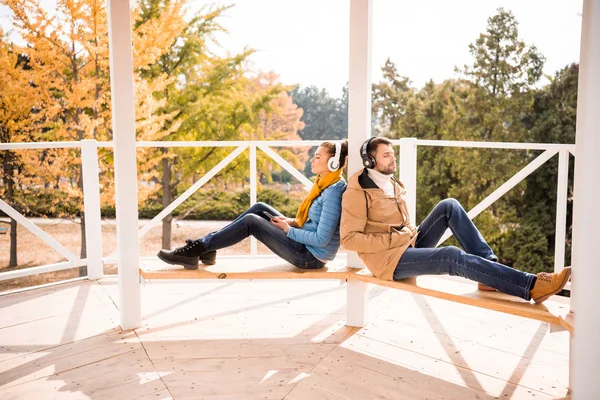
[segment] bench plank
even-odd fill
[[[570,307],[568,299],[564,300],[558,296],[554,296],[544,303],[536,304],[504,293],[479,291],[471,281],[459,281],[454,278],[445,276],[422,276],[401,281],[387,281],[376,278],[367,269],[354,273],[354,279],[370,283],[446,300],[496,311],[545,322],[561,325],[561,317],[567,315]]]
[[[312,270],[300,269],[277,258],[263,258],[257,259],[237,257],[227,258],[223,257],[215,265],[209,266],[200,265],[199,270],[187,270],[180,266],[169,265],[162,262],[153,260],[143,261],[140,270],[140,275],[145,279],[341,279],[346,280],[349,273],[355,270],[346,266],[343,261],[337,260],[329,263],[323,269]]]

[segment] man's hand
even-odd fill
[[[291,228],[289,221],[293,223],[294,220],[284,217],[278,217],[271,219],[270,222],[286,233],[288,233]]]

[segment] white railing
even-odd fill
[[[116,252],[107,257],[102,258],[102,238],[101,229],[98,162],[98,148],[113,148],[113,142],[97,142],[92,139],[79,142],[0,143],[0,150],[42,149],[51,148],[80,148],[83,168],[84,200],[84,207],[86,218],[86,237],[87,259],[81,259],[71,253],[53,238],[0,199],[0,209],[14,219],[63,256],[69,261],[0,273],[0,281],[84,266],[88,266],[88,279],[100,279],[103,275],[103,263],[115,263],[118,259]],[[400,147],[400,178],[408,188],[417,188],[417,146],[430,146],[507,149],[520,150],[543,150],[542,154],[503,184],[471,210],[468,213],[471,220],[551,158],[558,153],[559,157],[556,222],[555,271],[560,271],[564,266],[569,153],[574,154],[575,145],[563,144],[533,144],[418,140],[411,137],[391,141]],[[272,147],[307,147],[320,145],[324,140],[310,141],[218,141],[196,142],[137,142],[136,147],[157,147],[161,148],[182,147],[234,147],[235,149],[143,227],[139,231],[140,238],[161,223],[162,219],[168,215],[244,151],[250,148],[250,205],[255,204],[257,200],[257,148],[263,152],[308,188],[312,185],[311,181],[274,151]],[[409,190],[407,204],[411,215],[416,215],[416,190]],[[256,255],[256,241],[252,238],[251,254]],[[441,243],[452,235],[448,230],[440,242]]]
[[[557,194],[554,271],[559,272],[564,268],[565,264],[567,201],[569,153],[575,155],[575,145],[569,144],[555,144],[484,142],[445,141],[427,140],[418,140],[414,138],[405,138],[391,141],[400,146],[400,178],[407,187],[417,188],[417,146],[426,146],[499,149],[526,150],[539,150],[544,152],[519,171],[467,213],[470,219],[474,218],[550,159],[558,153],[559,159]],[[410,215],[416,216],[416,190],[408,190],[407,204]],[[438,244],[438,245],[447,240],[453,234],[448,229]]]

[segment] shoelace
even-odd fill
[[[195,241],[191,239],[186,239],[186,245],[182,247],[175,249],[174,253],[178,253],[189,250],[195,245]]]
[[[537,279],[541,279],[543,281],[551,282],[552,280],[552,274],[550,273],[545,272],[541,272],[537,277]]]

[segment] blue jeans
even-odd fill
[[[209,234],[200,239],[206,251],[218,250],[236,244],[251,235],[263,243],[274,253],[291,264],[299,268],[308,269],[316,269],[321,268],[326,264],[313,256],[304,244],[295,241],[287,237],[286,233],[271,223],[268,218],[263,212],[266,211],[275,216],[283,215],[270,206],[264,203],[256,203],[232,222],[220,230]]]
[[[394,272],[394,280],[400,280],[411,276],[447,274],[467,278],[495,288],[501,292],[520,297],[526,300],[530,300],[530,291],[535,281],[536,275],[519,271],[497,262],[497,258],[478,230],[469,218],[460,203],[454,199],[447,199],[440,202],[419,226],[419,233],[414,247],[409,247],[402,256]],[[451,230],[464,251],[454,246],[435,248],[440,239],[447,228]]]

